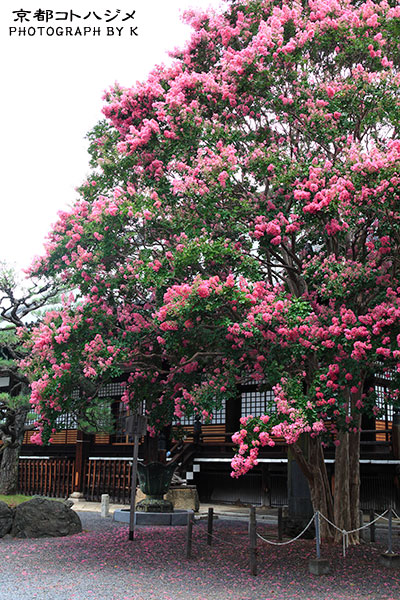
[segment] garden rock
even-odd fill
[[[33,498],[36,499],[40,498],[64,503],[66,506],[70,508],[74,506],[74,501],[70,499],[53,498],[45,496],[35,495],[34,494]]]
[[[82,531],[82,526],[79,516],[63,502],[41,498],[35,498],[17,506],[11,533],[12,536],[20,538],[30,538],[53,537],[66,536],[78,533]]]
[[[9,533],[11,529],[13,520],[13,510],[4,502],[0,500],[0,538],[3,537]]]

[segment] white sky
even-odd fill
[[[182,24],[179,16],[182,9],[197,7],[203,8],[221,6],[220,0],[122,0],[112,1],[92,0],[1,0],[0,9],[1,76],[0,107],[1,120],[0,165],[1,183],[0,258],[20,268],[27,267],[36,254],[41,254],[44,240],[60,209],[66,209],[76,198],[75,188],[84,180],[88,170],[88,156],[85,135],[101,117],[103,91],[115,82],[127,87],[144,78],[153,66],[169,60],[165,52],[181,45],[189,38],[189,28]],[[45,27],[101,27],[101,36],[72,37],[39,36],[38,28]],[[14,27],[36,27],[36,36],[24,36],[10,35],[9,28]],[[13,11],[21,9],[31,11],[30,22],[16,23]],[[38,10],[54,10],[53,19],[43,23],[32,16]],[[125,27],[120,37],[106,37],[106,26]],[[62,21],[63,14],[70,11],[82,17]],[[135,19],[124,23],[121,18],[136,9]],[[137,27],[138,37],[130,37],[127,24]],[[118,17],[107,24],[106,20],[114,16]],[[93,11],[102,19],[94,18]],[[91,11],[92,16],[82,20]]]

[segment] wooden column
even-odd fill
[[[86,460],[89,456],[92,442],[92,435],[79,430],[77,432],[76,450],[75,453],[75,463],[74,482],[73,489],[75,493],[81,493],[83,494],[85,482],[85,472]]]
[[[144,457],[145,463],[156,462],[159,460],[158,445],[158,436],[151,437],[149,434],[146,434],[144,438]]]
[[[394,458],[398,460],[400,459],[400,413],[395,409],[393,416],[392,427],[391,439],[392,445],[392,453]]]
[[[226,433],[234,433],[240,429],[241,405],[241,399],[242,391],[240,385],[236,397],[230,398],[226,400]]]

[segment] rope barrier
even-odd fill
[[[301,537],[309,527],[313,521],[316,513],[312,516],[312,517],[307,525],[303,531],[294,538],[288,541],[284,542],[275,542],[266,539],[259,534],[257,532],[257,537],[258,537],[263,541],[269,544],[274,545],[281,546],[289,544],[295,541]]]
[[[308,529],[317,515],[323,519],[332,527],[341,533],[342,537],[343,551],[343,556],[346,557],[346,552],[349,546],[349,535],[360,531],[366,529],[381,519],[388,521],[389,519],[384,516],[391,510],[389,509],[376,516],[376,518],[368,523],[359,527],[348,531],[344,529],[341,529],[319,511],[315,512],[304,529],[295,537],[284,542],[276,542],[264,538],[261,534],[257,533],[256,534],[259,539],[268,544],[276,546],[284,546],[292,543],[298,540]],[[236,547],[236,544],[223,539],[220,535],[213,533],[208,535],[220,541],[221,543]],[[396,518],[400,519],[393,509],[391,509]],[[320,532],[318,531],[319,538],[317,541],[320,545]]]
[[[393,508],[392,507],[392,512],[395,518],[400,520],[400,517],[399,516]]]
[[[328,523],[338,531],[342,533],[343,549],[343,556],[346,557],[346,551],[349,546],[349,534],[351,534],[360,531],[369,527],[374,523],[381,518],[385,518],[382,516],[389,512],[387,510],[380,515],[373,521],[357,528],[352,530],[347,531],[338,527],[327,518],[323,514],[319,512],[320,517],[321,517]]]
[[[388,511],[387,509],[386,511],[377,517],[372,521],[371,521],[365,525],[359,527],[359,528],[351,530],[347,532],[348,534],[356,532],[369,527],[374,523],[378,521],[379,519],[384,518],[385,518],[384,515],[389,512]],[[389,519],[384,519],[387,520]]]
[[[400,520],[400,518],[394,510],[393,508],[392,511],[394,518]],[[386,521],[390,520],[389,519],[385,517],[381,516],[376,519],[376,520],[380,518],[381,518]],[[382,514],[386,514],[388,511],[388,510],[384,513]]]
[[[326,522],[337,530],[342,533],[346,530],[343,530],[338,527],[326,517],[321,513],[322,512],[316,511],[319,513],[320,517],[322,517]]]
[[[305,532],[309,527],[317,514],[321,517],[331,526],[342,534],[343,546],[343,556],[346,557],[346,551],[349,546],[349,535],[368,528],[369,527],[380,519],[385,518],[384,515],[388,513],[388,509],[385,512],[378,516],[372,521],[366,524],[359,527],[348,531],[344,529],[341,529],[337,526],[320,512],[316,511],[303,531],[294,538],[290,540],[283,542],[274,542],[265,538],[258,533],[257,532],[257,537],[263,541],[269,544],[279,546],[287,545],[299,539]]]

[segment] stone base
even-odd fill
[[[185,485],[177,487],[171,487],[164,498],[172,503],[174,509],[191,510],[198,512],[200,506],[198,493],[196,486],[183,486]],[[136,505],[147,497],[138,487],[136,494]]]
[[[314,575],[323,575],[328,574],[330,570],[328,561],[326,559],[318,558],[320,559],[316,558],[314,559],[310,559],[309,562],[309,572]]]
[[[200,506],[198,493],[196,486],[181,486],[177,487],[171,487],[167,493],[164,499],[171,501],[175,509],[194,510],[192,511],[198,512]]]
[[[181,510],[177,510],[170,513],[147,513],[135,512],[135,525],[141,526],[185,526],[188,522],[188,515],[193,513],[193,511]],[[118,522],[129,523],[130,521],[130,509],[119,509],[114,511],[113,520]]]
[[[68,499],[68,501],[72,502],[72,504],[74,504],[85,500],[84,495],[82,492],[76,491],[74,492],[72,492]]]
[[[391,553],[382,553],[379,558],[379,564],[386,567],[391,568],[399,568],[400,566],[400,556],[399,554]]]
[[[140,512],[149,513],[169,513],[173,512],[173,505],[170,501],[162,499],[152,498],[145,498],[136,504],[136,511]]]

